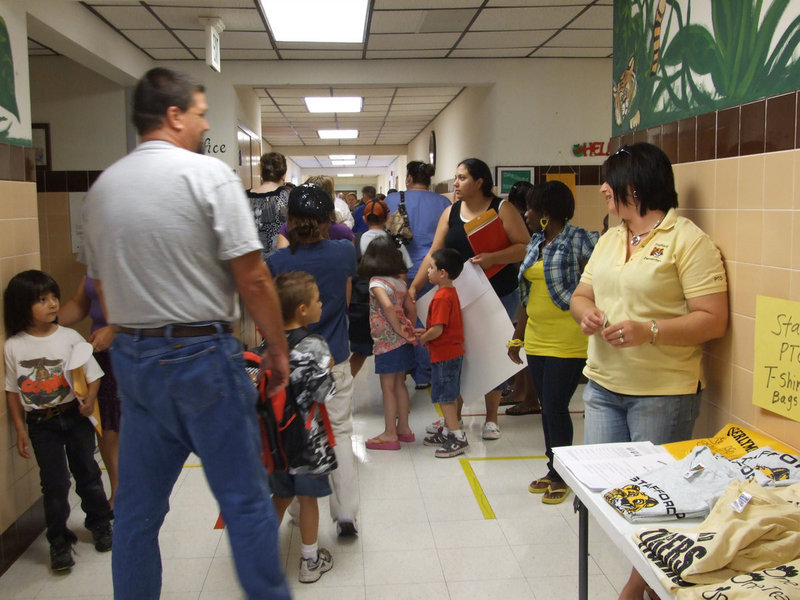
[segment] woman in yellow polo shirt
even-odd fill
[[[710,238],[691,221],[677,215],[678,200],[670,161],[662,150],[651,144],[639,143],[623,147],[604,162],[604,178],[613,193],[615,210],[623,223],[609,230],[599,241],[571,299],[570,311],[585,335],[589,336],[587,365],[583,372],[589,379],[585,392],[585,444],[650,440],[654,445],[689,439],[698,413],[704,380],[701,363],[702,343],[725,335],[728,315],[727,281],[720,253]],[[641,598],[645,582],[637,575],[631,579],[619,598]]]
[[[519,270],[519,288],[522,305],[515,330],[515,342],[524,335],[524,349],[532,379],[542,407],[542,420],[548,463],[548,473],[529,484],[529,492],[542,494],[542,503],[553,504],[563,502],[569,492],[569,488],[554,468],[552,447],[572,445],[573,429],[569,409],[570,400],[577,387],[587,354],[587,340],[569,313],[570,296],[579,282],[582,269],[591,255],[599,236],[598,232],[589,232],[568,223],[574,212],[574,198],[568,186],[557,180],[535,186],[527,192],[525,218],[529,228],[534,232]],[[508,355],[516,364],[521,364],[518,345],[510,344]]]

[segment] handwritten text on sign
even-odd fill
[[[755,355],[753,401],[755,405],[800,422],[800,302],[763,296],[757,296],[755,334]]]

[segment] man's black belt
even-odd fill
[[[171,337],[175,338],[190,337],[196,337],[214,335],[218,333],[224,333],[228,334],[232,333],[232,326],[228,323],[220,322],[215,324],[196,325],[180,324],[171,325],[155,328],[134,328],[122,326],[115,326],[114,328],[117,332],[122,333],[147,337]]]

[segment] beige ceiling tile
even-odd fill
[[[262,49],[228,49],[222,48],[221,53],[221,58],[224,64],[224,60],[273,60],[277,59],[277,55],[274,50]]]
[[[449,49],[423,50],[378,50],[376,51],[368,49],[366,59],[400,59],[431,58],[445,58]]]
[[[374,11],[372,17],[370,25],[370,33],[415,33],[419,27],[425,14],[425,11]]]
[[[174,6],[203,7],[219,7],[222,3],[227,8],[253,8],[253,0],[164,0],[154,0],[153,4],[168,4]],[[92,0],[98,3],[105,3],[109,0]]]
[[[470,32],[466,34],[458,44],[457,49],[469,49],[514,48],[523,47],[532,48],[542,44],[558,30],[528,30],[526,31],[510,31],[501,35],[495,32]]]
[[[198,30],[187,30],[173,30],[174,32],[181,40],[185,45],[191,48],[201,48],[205,46],[205,32]]]
[[[94,6],[93,8],[113,25],[118,29],[162,29],[161,23],[147,10],[139,4],[136,6]]]
[[[568,29],[560,33],[552,40],[548,42],[548,46],[579,47],[604,47],[611,48],[613,45],[613,30],[576,30]]]
[[[613,29],[613,5],[607,6],[592,6],[584,13],[569,25],[570,28],[584,28],[589,29],[600,28]]]
[[[446,86],[442,87],[409,87],[399,88],[395,97],[410,97],[445,96],[453,96],[460,92],[462,88],[459,86]]]
[[[449,56],[453,58],[518,58],[527,56],[534,48],[529,47],[527,48],[505,48],[483,49],[466,49],[456,48]]]
[[[183,48],[169,48],[161,49],[155,48],[157,49],[148,49],[147,51],[155,60],[175,60],[188,59],[193,60],[195,59],[190,52]]]
[[[536,51],[532,56],[535,58],[558,57],[583,58],[602,58],[610,56],[612,51],[610,48],[606,49],[602,48],[587,48],[565,47],[543,47]]]
[[[368,50],[397,50],[434,49],[449,48],[455,43],[459,36],[457,33],[440,33],[436,34],[390,34],[370,35]]]
[[[543,29],[557,29],[563,26],[579,13],[580,8],[576,6],[552,6],[545,8],[518,8],[484,9],[473,24],[470,31],[487,30],[491,31],[504,32],[512,30]]]
[[[267,32],[224,31],[220,35],[221,50],[230,49],[272,49]]]
[[[585,0],[533,0],[489,0],[486,8],[511,7],[548,7],[555,4],[562,5],[573,5],[583,7],[592,2]],[[607,3],[613,3],[613,0],[607,0]]]
[[[237,30],[242,31],[266,31],[257,10],[252,6],[246,9],[232,8],[202,7],[197,6],[187,7],[158,6],[154,4],[153,10],[170,28],[189,29],[204,29],[205,25],[199,19],[216,17],[221,18],[225,26],[225,31]]]
[[[167,31],[162,29],[160,30],[122,30],[123,33],[137,45],[143,48],[172,48],[181,47],[181,44]]]
[[[266,88],[270,93],[271,96],[276,99],[295,98],[303,98],[306,96],[326,96],[330,94],[330,87],[313,87],[293,86],[291,87],[270,87]]]

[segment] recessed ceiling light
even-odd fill
[[[362,98],[358,96],[354,97],[329,97],[305,97],[304,100],[309,112],[314,113],[354,113],[361,112],[363,103]]]
[[[352,173],[341,173],[337,174],[337,177],[354,177],[354,174]]]
[[[333,166],[355,166],[356,162],[355,160],[335,160],[331,162]]]
[[[334,2],[330,0],[259,0],[263,11],[277,42],[362,43],[364,38],[368,0],[338,0]]]
[[[356,159],[356,155],[352,154],[333,154],[329,155],[329,160],[354,160]]]
[[[322,129],[318,130],[318,134],[321,139],[354,139],[358,137],[358,129]]]

